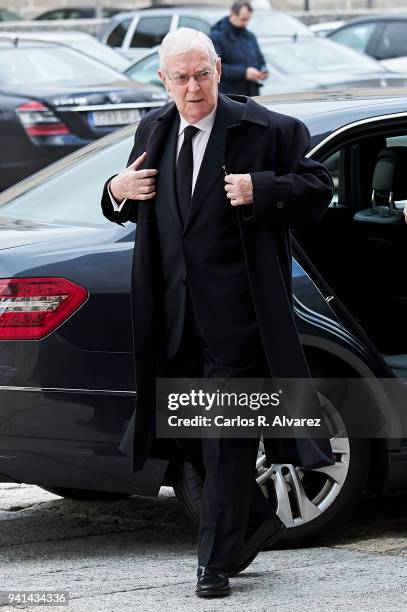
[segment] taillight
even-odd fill
[[[44,278],[22,278],[0,279],[0,340],[26,340],[43,338],[68,319],[87,299],[89,293],[84,288],[64,278],[46,277]]]
[[[16,111],[28,135],[32,137],[37,136],[45,136],[66,135],[70,133],[70,131],[66,125],[54,114],[54,112],[43,104],[37,101],[32,101],[21,105],[16,108]]]

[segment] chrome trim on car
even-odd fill
[[[344,126],[336,130],[329,135],[320,142],[306,154],[306,157],[311,157],[315,154],[328,143],[339,135],[342,134],[359,126],[371,124],[372,123],[381,122],[394,119],[407,118],[407,112],[398,112],[400,113],[395,113],[371,117],[355,121]]]
[[[0,385],[0,391],[11,391],[34,392],[43,392],[72,393],[95,394],[118,395],[135,395],[138,393],[136,391],[128,390],[117,390],[95,389],[84,389],[62,388],[34,387],[10,386]]]
[[[333,335],[350,345],[360,353],[361,351],[365,353],[365,349],[347,330],[342,324],[305,306],[294,294],[293,298],[297,305],[294,304],[294,314],[307,323]]]
[[[56,108],[60,111],[73,111],[80,112],[89,111],[112,110],[130,109],[149,108],[154,108],[163,106],[168,100],[163,98],[159,101],[155,102],[149,101],[133,103],[109,104],[73,106],[57,106]]]

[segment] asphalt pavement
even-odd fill
[[[221,600],[200,600],[194,595],[196,568],[196,529],[169,488],[162,488],[158,498],[133,497],[115,502],[81,502],[63,499],[32,485],[0,484],[0,591],[64,591],[69,593],[69,606],[0,605],[1,612],[18,609],[68,612],[177,611],[263,611],[296,612],[304,610],[345,612],[352,609],[396,612],[407,611],[407,490],[382,499],[373,498],[362,501],[351,521],[335,530],[325,540],[314,547],[295,550],[263,551],[243,574],[231,580],[232,596]]]

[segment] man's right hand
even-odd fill
[[[265,77],[263,72],[253,67],[250,67],[246,68],[246,79],[252,81],[264,80]]]
[[[122,171],[111,180],[109,185],[111,194],[119,204],[123,199],[143,200],[148,200],[156,196],[155,187],[155,177],[158,173],[158,169],[148,169],[138,170],[146,158],[146,151],[130,165],[126,169]]]

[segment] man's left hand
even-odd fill
[[[229,174],[225,176],[225,186],[226,194],[229,199],[232,206],[246,205],[253,203],[253,186],[250,174]]]

